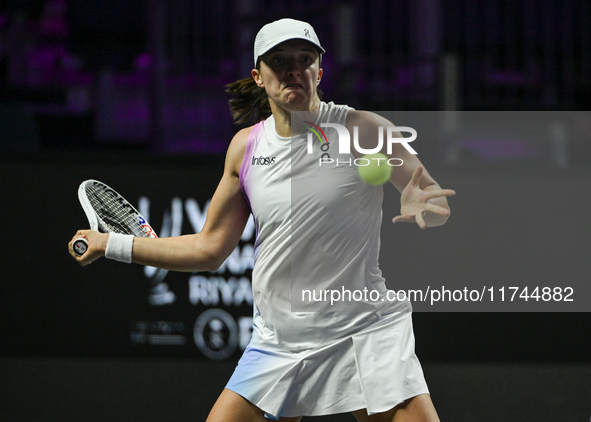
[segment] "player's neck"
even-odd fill
[[[292,118],[296,118],[300,121],[315,121],[318,112],[320,108],[320,100],[318,96],[315,96],[310,105],[299,110],[295,109],[290,109],[281,106],[271,100],[270,103],[275,122],[275,129],[277,134],[282,137],[290,137],[295,134],[303,132],[302,131],[303,124],[293,123]],[[299,112],[294,116],[292,116],[292,112]],[[291,124],[295,124],[294,128]]]

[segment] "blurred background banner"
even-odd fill
[[[253,38],[263,24],[287,16],[308,21],[314,26],[327,51],[323,58],[324,78],[321,86],[326,99],[370,110],[588,110],[591,94],[591,7],[586,0],[538,0],[503,1],[431,0],[409,1],[305,1],[225,0],[206,2],[199,0],[129,0],[10,0],[0,5],[0,101],[11,111],[2,113],[2,149],[42,149],[62,147],[132,147],[158,152],[223,153],[235,131],[227,109],[224,85],[251,74]],[[590,147],[585,141],[571,145],[573,158],[577,161],[590,156]]]
[[[86,269],[76,265],[66,252],[67,241],[87,223],[76,196],[79,183],[92,177],[108,184],[140,208],[161,237],[200,231],[210,200],[222,174],[225,152],[238,127],[231,122],[224,85],[251,75],[253,39],[262,25],[287,16],[311,22],[327,51],[323,58],[322,98],[361,109],[395,112],[395,125],[417,112],[446,115],[442,130],[414,143],[421,160],[442,187],[456,189],[450,221],[443,227],[422,232],[412,225],[391,225],[388,220],[398,213],[398,193],[386,186],[381,263],[391,288],[407,283],[493,286],[534,285],[555,287],[577,282],[573,306],[539,314],[535,308],[465,309],[457,313],[415,308],[414,323],[418,350],[441,420],[473,421],[588,420],[591,414],[591,306],[578,290],[588,291],[590,222],[591,136],[591,4],[585,0],[390,0],[311,1],[229,0],[9,0],[0,3],[0,206],[4,232],[0,294],[0,420],[203,420],[233,369],[250,336],[252,312],[251,274],[254,234],[250,222],[236,250],[217,273],[177,273],[101,260]],[[500,112],[514,124],[490,136],[457,131],[458,113]],[[546,126],[522,129],[530,116],[542,117]],[[564,126],[556,116],[569,116]]]

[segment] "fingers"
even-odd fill
[[[88,233],[91,231],[89,230],[78,230],[76,234],[73,236],[72,241],[72,242],[78,238],[86,238]]]
[[[410,181],[409,184],[415,187],[418,187],[423,173],[423,166],[417,166],[414,171]]]
[[[437,190],[432,190],[424,191],[426,200],[444,196],[453,196],[457,193],[454,190],[450,189],[435,189]]]
[[[68,250],[71,256],[76,256],[74,252],[72,247],[75,240],[79,238],[86,238],[86,236],[82,231],[78,231],[69,242],[68,245]]]
[[[404,223],[415,223],[423,230],[427,228],[427,226],[425,222],[423,217],[423,213],[419,213],[415,215],[401,215],[394,218],[393,218],[392,222],[395,223],[403,222]]]
[[[87,230],[79,230],[73,237],[68,244],[68,252],[80,265],[84,266],[89,264],[86,256],[88,252],[83,255],[78,255],[74,252],[73,247],[74,242],[78,239],[83,238],[89,240],[87,234],[91,231]]]
[[[415,216],[411,215],[401,215],[394,217],[392,220],[393,223],[397,223],[401,222],[408,223],[415,223]]]
[[[425,220],[425,215],[429,212],[443,216],[449,217],[450,213],[449,209],[448,209],[428,203],[427,203],[424,210],[414,215],[400,215],[393,218],[392,221],[394,223],[416,223],[420,228],[424,230],[427,226]]]
[[[415,219],[421,230],[425,230],[427,227],[423,217],[423,212],[416,214]]]
[[[431,212],[444,216],[449,216],[450,212],[450,210],[446,208],[430,203],[426,203],[423,210]]]
[[[425,223],[425,219],[423,217],[423,213],[419,213],[416,215],[399,215],[395,217],[392,219],[392,223],[416,223],[424,231],[427,227],[427,223]]]

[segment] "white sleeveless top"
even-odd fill
[[[287,138],[277,135],[273,116],[252,127],[240,172],[240,183],[251,208],[256,227],[255,262],[252,278],[254,305],[253,338],[250,345],[269,349],[297,352],[319,347],[359,332],[368,327],[382,315],[398,311],[410,311],[410,303],[384,300],[387,290],[378,263],[383,192],[382,186],[370,186],[360,180],[351,154],[344,156],[338,154],[338,136],[335,129],[324,128],[328,141],[328,149],[314,136],[309,154],[307,134]],[[357,298],[365,290],[365,297],[360,301],[337,301],[330,304],[330,293],[326,302],[301,302],[302,290],[315,290],[315,297],[333,289],[343,294],[343,290],[361,292],[352,296]],[[350,107],[322,102],[315,125],[328,122],[344,125]],[[319,160],[323,153],[328,153],[335,162],[319,165]],[[373,290],[379,299],[366,301],[367,292]],[[302,312],[319,310],[323,312]]]
[[[355,166],[348,165],[347,160],[355,158],[338,154],[336,129],[327,129],[328,148],[313,136],[312,153],[308,155],[307,134],[284,139],[276,134],[273,116],[253,127],[249,137],[240,173],[241,188],[250,204],[256,225],[255,262],[252,278],[254,301],[253,336],[226,387],[263,410],[268,418],[336,414],[365,408],[370,415],[388,410],[408,399],[428,392],[420,364],[415,354],[410,303],[389,301],[324,303],[320,306],[310,306],[295,297],[305,289],[328,290],[373,290],[382,298],[387,291],[378,266],[379,237],[382,215],[381,206],[383,195],[382,187],[368,186],[360,180]],[[327,122],[345,125],[349,107],[322,103],[315,125]],[[319,159],[326,152],[334,161],[333,165],[319,165]],[[337,157],[344,165],[335,165]],[[323,312],[302,312],[316,309]]]

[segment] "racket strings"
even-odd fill
[[[103,189],[98,188],[94,186],[86,186],[86,192],[87,196],[98,217],[105,223],[110,231],[122,234],[129,234],[144,237],[146,236],[141,227],[139,221],[139,217],[135,209],[122,198],[115,195]]]

